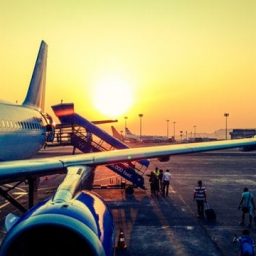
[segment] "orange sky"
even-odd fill
[[[118,130],[124,130],[124,116],[128,116],[127,124],[135,133],[139,133],[139,113],[143,113],[143,134],[166,134],[166,119],[170,120],[170,134],[172,130],[172,122],[176,120],[176,131],[193,131],[193,126],[197,125],[197,132],[212,132],[217,129],[225,127],[224,112],[229,112],[228,126],[236,128],[256,128],[255,110],[256,60],[256,4],[255,0],[241,1],[234,0],[196,1],[181,0],[177,1],[163,0],[118,1],[114,0],[76,1],[50,1],[14,0],[0,2],[0,12],[1,37],[0,44],[0,69],[1,99],[23,102],[40,42],[43,38],[49,44],[46,103],[51,114],[50,106],[57,103],[62,99],[66,102],[74,102],[77,111],[91,120],[96,120],[110,117],[103,114],[104,108],[95,105],[95,101],[99,101],[94,93],[101,82],[107,88],[110,84],[109,77],[114,77],[120,87],[129,86],[131,95],[131,105],[123,114],[114,117],[119,118]],[[114,89],[120,100],[111,99],[108,104],[117,103],[112,108],[119,110],[128,97]]]

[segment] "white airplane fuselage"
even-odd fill
[[[38,110],[27,107],[20,105],[13,105],[8,103],[0,102],[0,161],[7,161],[12,160],[29,158],[40,150],[44,144],[46,140],[46,132],[44,124],[44,119],[42,115]]]
[[[169,141],[168,137],[164,136],[159,136],[155,135],[157,136],[151,135],[144,135],[140,137],[141,136],[137,135],[131,133],[127,133],[125,137],[125,139],[137,142],[167,142]]]

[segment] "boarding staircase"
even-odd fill
[[[106,151],[118,149],[123,149],[128,148],[128,146],[110,135],[83,117],[75,113],[74,112],[74,106],[71,102],[71,104],[62,104],[51,106],[56,115],[59,119],[61,123],[58,127],[63,130],[56,133],[56,137],[62,145],[68,144],[74,146],[74,150],[76,148],[85,153]],[[149,160],[140,160],[138,161],[131,161],[127,163],[119,163],[107,165],[108,168],[118,174],[122,177],[131,182],[134,186],[139,187],[145,189],[144,184],[144,180],[143,176],[149,164]]]

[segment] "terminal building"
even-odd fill
[[[233,129],[230,133],[231,139],[249,138],[255,136],[256,134],[256,129]]]

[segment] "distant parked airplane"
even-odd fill
[[[113,126],[111,126],[113,136],[120,140],[124,141],[133,142],[137,142],[152,143],[171,142],[172,142],[172,139],[167,137],[167,136],[146,135],[142,135],[141,137],[138,135],[134,134],[127,128],[125,128],[125,135],[123,135],[117,131],[115,127]]]
[[[120,133],[118,132],[114,126],[111,126],[112,134],[115,138],[121,141],[125,141],[125,136],[124,136]]]
[[[166,136],[150,135],[142,135],[141,137],[138,135],[133,134],[127,127],[125,131],[126,133],[126,137],[129,138],[137,138],[139,141],[147,143],[147,142],[151,143],[149,142],[156,142],[154,143],[161,142],[171,142],[171,139]]]

